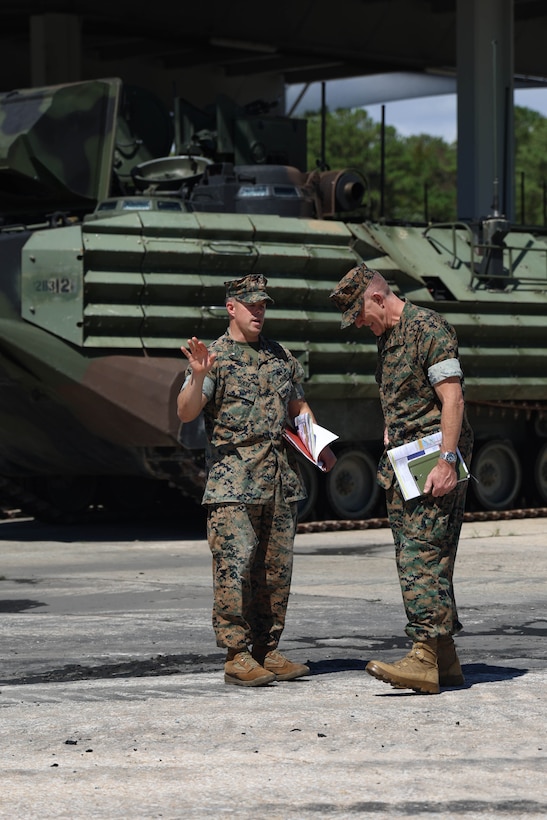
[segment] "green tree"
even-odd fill
[[[443,139],[425,134],[403,137],[390,125],[384,129],[384,177],[382,186],[382,166],[381,125],[373,121],[364,109],[340,109],[326,114],[324,158],[321,143],[322,126],[319,113],[308,114],[308,162],[311,169],[323,161],[332,169],[354,167],[364,174],[368,182],[368,218],[416,222],[425,221],[449,221],[457,219],[457,143],[448,144]],[[547,204],[547,118],[530,109],[516,106],[514,110],[515,132],[515,187],[516,221],[533,225],[545,225]]]
[[[546,225],[545,203],[547,180],[547,119],[537,112],[527,108],[516,106],[514,111],[515,131],[515,188],[516,218],[518,222],[533,225]]]
[[[384,130],[384,170],[382,186],[382,142],[381,125],[373,121],[364,109],[339,109],[334,112],[328,112],[325,119],[325,137],[324,158],[322,154],[322,122],[319,114],[308,114],[308,166],[313,169],[323,162],[330,168],[354,167],[364,174],[368,182],[368,210],[371,219],[385,218],[389,220],[416,221],[432,220],[445,221],[456,218],[457,183],[456,176],[456,145],[450,145],[440,138],[424,135],[405,138],[398,134],[394,127],[386,126]]]

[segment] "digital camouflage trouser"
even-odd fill
[[[244,649],[253,644],[275,648],[284,628],[292,574],[294,540],[296,529],[297,504],[279,500],[263,505],[230,504],[212,505],[208,507],[207,526],[208,541],[213,557],[213,580],[214,600],[212,621],[218,647]]]
[[[438,498],[430,496],[404,501],[396,482],[386,493],[388,516],[395,545],[396,562],[407,620],[406,633],[413,641],[455,634],[462,628],[458,615],[453,586],[453,574],[459,538],[464,514],[465,498],[468,481],[463,481],[449,494]]]

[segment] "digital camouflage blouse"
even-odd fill
[[[304,398],[303,382],[305,375],[302,365],[283,345],[260,336],[258,349],[254,350],[247,344],[235,342],[227,332],[209,346],[209,350],[216,353],[217,358],[203,385],[203,391],[208,399],[203,412],[208,443],[206,454],[208,474],[202,504],[233,503],[262,504],[273,500],[277,487],[288,502],[303,500],[306,494],[292,448],[283,439],[282,434],[288,420],[288,404],[293,399]]]
[[[388,431],[389,447],[394,447],[440,430],[441,404],[433,386],[435,382],[452,375],[458,375],[464,389],[464,380],[458,357],[458,343],[455,330],[439,313],[427,308],[421,308],[406,302],[399,321],[391,330],[377,338],[378,360],[376,373],[385,425]],[[459,443],[459,448],[465,460],[471,456],[472,432],[465,413]],[[389,459],[384,452],[379,465],[379,483],[386,488],[391,485],[394,475]]]

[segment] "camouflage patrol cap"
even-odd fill
[[[376,272],[376,271],[367,267],[365,263],[362,263],[351,269],[340,281],[330,294],[329,297],[337,308],[342,312],[341,328],[345,328],[353,324],[362,308],[362,300],[361,298]]]
[[[267,279],[262,274],[252,274],[233,281],[225,282],[226,292],[226,298],[234,298],[242,302],[249,304],[265,301],[272,303],[274,301],[266,292]]]

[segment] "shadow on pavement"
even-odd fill
[[[162,519],[155,517],[147,517],[118,520],[114,522],[101,520],[79,524],[49,524],[32,519],[25,519],[0,522],[0,540],[11,540],[20,542],[53,541],[61,543],[81,542],[86,543],[97,543],[115,541],[155,541],[202,540],[206,538],[205,515],[197,505],[190,513],[181,511],[180,517],[171,515]]]
[[[0,685],[27,685],[47,683],[123,678],[153,677],[192,673],[197,674],[221,670],[224,662],[224,653],[206,656],[197,654],[180,655],[160,655],[144,660],[139,660],[93,666],[74,664],[37,673],[21,674],[17,677],[0,679]],[[528,670],[521,668],[496,666],[482,663],[462,665],[466,682],[461,689],[467,689],[480,684],[513,679],[526,674]],[[333,674],[350,671],[364,671],[368,661],[355,658],[335,658],[315,662],[307,661],[310,671],[310,677],[326,674]],[[405,694],[402,690],[389,689],[390,693]],[[407,694],[413,694],[405,690]]]
[[[462,669],[466,682],[463,688],[469,688],[474,685],[485,683],[508,680],[525,675],[529,670],[525,668],[507,667],[492,665],[484,663],[473,663],[471,664],[462,664]]]
[[[349,671],[364,671],[367,662],[360,659],[352,658],[337,658],[335,659],[329,659],[316,662],[306,661],[307,666],[309,666],[311,675],[315,676],[325,674],[332,674]]]
[[[205,656],[197,654],[188,654],[184,655],[159,655],[146,660],[139,660],[95,666],[86,666],[78,664],[73,664],[58,668],[37,673],[21,674],[17,677],[0,679],[0,685],[26,685],[59,682],[81,681],[103,679],[168,676],[177,674],[202,673],[221,669],[224,662],[224,655]]]
[[[465,680],[464,686],[459,688],[469,688],[477,684],[507,680],[525,675],[529,670],[525,668],[507,667],[478,663],[461,665]],[[364,671],[369,659],[364,660],[353,658],[337,658],[314,662],[307,661],[311,675],[332,674],[349,671]]]

